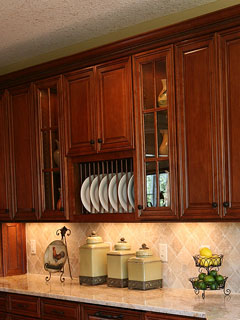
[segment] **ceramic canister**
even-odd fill
[[[136,252],[136,257],[133,257],[128,260],[128,288],[131,289],[147,290],[162,287],[162,265],[161,261],[159,257],[154,257],[151,250],[144,243],[141,248]]]
[[[80,274],[79,278],[80,284],[95,285],[105,283],[107,280],[107,254],[110,250],[110,246],[106,243],[104,243],[101,237],[95,234],[97,233],[93,232],[87,239],[85,244],[79,248],[80,260]]]
[[[109,252],[107,255],[107,271],[108,275],[107,282],[108,286],[113,287],[127,287],[128,285],[128,268],[127,263],[129,258],[135,256],[135,252],[131,251],[131,247],[129,243],[126,242],[124,238],[121,238],[119,242],[115,244],[114,249],[114,250]]]

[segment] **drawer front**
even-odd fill
[[[6,311],[7,309],[7,295],[4,293],[0,293],[0,311]]]
[[[40,318],[40,298],[25,295],[9,294],[8,296],[8,300],[9,312],[12,313],[22,315],[26,315],[30,317],[39,318]]]
[[[80,318],[80,308],[78,303],[62,301],[61,300],[45,299],[41,299],[41,309],[42,319],[50,320],[55,319],[57,319],[79,320]]]
[[[38,320],[38,318],[34,318],[25,316],[15,315],[10,315],[9,313],[8,318],[5,319],[10,320]]]
[[[102,320],[106,319],[121,320],[141,320],[143,319],[142,312],[134,311],[125,309],[108,307],[97,306],[93,305],[84,304],[82,305],[81,316],[81,320]]]

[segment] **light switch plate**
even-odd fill
[[[167,262],[168,260],[168,251],[167,244],[159,244],[159,252],[160,258],[162,262]]]
[[[31,248],[31,254],[34,255],[36,254],[36,240],[30,240]]]

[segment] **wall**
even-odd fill
[[[198,269],[194,266],[193,255],[198,254],[200,245],[210,245],[213,252],[224,255],[223,264],[219,273],[229,277],[227,281],[227,288],[229,288],[234,292],[240,292],[240,223],[143,223],[139,224],[115,223],[98,223],[94,224],[66,223],[26,223],[27,245],[27,264],[29,273],[40,274],[47,274],[43,267],[43,259],[45,250],[50,242],[61,238],[56,236],[56,230],[65,226],[71,230],[72,234],[67,238],[69,254],[73,277],[78,277],[79,273],[79,246],[85,243],[85,239],[94,230],[102,237],[104,241],[114,244],[122,237],[125,237],[135,251],[143,244],[141,243],[146,243],[152,250],[155,255],[159,255],[159,243],[167,243],[168,247],[168,262],[163,264],[163,286],[173,288],[192,288],[188,278],[193,277],[198,275]],[[30,255],[30,240],[35,238],[37,245],[37,255]],[[65,270],[67,276],[68,274],[68,266],[66,265]]]

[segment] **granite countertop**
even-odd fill
[[[222,291],[211,292],[207,290],[205,300],[200,296],[195,295],[193,290],[187,289],[157,289],[146,291],[129,290],[128,288],[110,288],[105,285],[93,286],[80,286],[78,279],[72,279],[66,278],[65,283],[60,283],[59,277],[54,277],[48,282],[45,281],[45,276],[39,275],[28,275],[5,277],[0,277],[0,291],[5,292],[24,294],[50,298],[62,299],[71,301],[89,303],[140,310],[189,316],[200,318],[207,318],[207,320],[240,320],[240,294],[233,294],[225,297]]]

